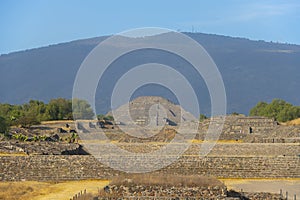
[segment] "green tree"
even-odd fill
[[[279,99],[273,99],[271,103],[266,106],[264,115],[267,117],[270,117],[275,119],[278,120],[278,114],[284,109],[290,107],[292,107],[292,105],[288,103],[283,100]]]
[[[284,122],[292,120],[300,117],[300,108],[295,106],[287,106],[285,107],[281,110],[280,111],[277,115],[277,117],[276,115],[278,121]]]
[[[110,121],[114,121],[114,117],[110,115],[106,115],[106,117],[105,115],[103,119],[106,120]]]
[[[205,120],[206,118],[207,120],[207,116],[203,114],[200,114],[199,121],[200,119],[200,122]]]
[[[32,125],[36,125],[41,123],[40,122],[37,117],[35,113],[30,111],[29,111],[25,113],[16,120],[16,124],[19,125],[20,125],[25,128],[28,128],[32,126]]]
[[[47,118],[45,114],[46,114],[46,106],[43,101],[34,100],[30,100],[29,103],[24,103],[21,107],[17,106],[13,106],[13,108],[9,115],[12,124],[16,125],[20,125],[27,128],[33,125],[40,124],[40,121],[48,119]]]
[[[15,124],[15,120],[21,116],[22,112],[22,106],[18,105],[2,104],[0,104],[0,117],[1,115],[4,119],[5,118],[7,124],[9,125],[13,125]]]
[[[5,118],[0,116],[0,133],[6,133],[8,131],[9,125],[7,123]]]
[[[265,110],[268,104],[265,102],[260,102],[256,104],[257,105],[253,107],[250,111],[250,116],[264,116]]]
[[[294,106],[291,104],[283,100],[279,99],[275,99],[270,103],[260,102],[254,107],[250,110],[250,116],[263,116],[273,118],[278,121],[283,122],[284,122],[295,119],[300,117],[300,107],[296,106]]]
[[[0,115],[5,118],[7,118],[12,110],[12,108],[13,110],[12,105],[8,104],[0,104]]]
[[[50,100],[47,106],[47,114],[49,119],[52,120],[59,120],[68,119],[72,119],[72,102],[73,101],[62,98],[59,98]]]
[[[100,114],[98,114],[97,117],[98,120],[104,120],[105,116],[106,115]]]
[[[73,111],[73,115],[74,119],[93,119],[94,115],[93,109],[92,109],[90,105],[86,100],[74,99],[73,99],[72,103]]]
[[[29,113],[36,116],[37,121],[41,121],[46,120],[49,118],[46,114],[46,110],[47,106],[44,103],[44,102],[36,100],[30,100],[28,104],[24,104],[23,106],[23,110],[25,114],[26,113],[25,115],[29,115]]]
[[[35,100],[31,100],[27,103],[20,105],[0,104],[0,114],[5,120],[8,125],[21,125],[25,127],[29,127],[32,125],[37,124],[42,121],[47,120],[55,120],[72,119],[74,110],[74,116],[78,117],[75,119],[89,119],[93,118],[94,114],[92,109],[90,105],[87,101],[76,99],[73,101],[61,98],[56,98],[58,99],[53,99],[47,104],[41,101]],[[112,119],[112,118],[108,116],[108,119]]]
[[[9,117],[10,123],[13,125],[17,119],[21,116],[23,112],[22,107],[21,105],[13,105],[8,117]]]

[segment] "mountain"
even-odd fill
[[[248,39],[198,33],[184,33],[201,44],[214,60],[222,75],[227,95],[228,113],[237,112],[247,114],[250,108],[260,101],[270,101],[274,98],[280,98],[297,105],[300,101],[299,89],[300,83],[300,46],[298,45],[276,43],[260,41],[252,41]],[[62,97],[71,99],[73,85],[77,71],[85,58],[93,48],[108,36],[80,40],[64,43],[2,55],[0,57],[0,103],[20,104],[35,99],[47,101],[52,98]],[[154,61],[171,66],[187,77],[197,94],[200,104],[200,112],[210,115],[210,98],[204,81],[191,70],[187,62],[168,53],[147,49],[138,52],[133,52],[111,64],[104,77],[100,81],[99,85],[105,85],[98,88],[96,95],[96,107],[98,113],[105,113],[111,110],[110,103],[110,98],[115,82],[127,71],[133,66]],[[178,104],[178,101],[173,93],[164,87],[153,84],[149,84],[140,88],[133,94],[132,99],[141,96],[162,96]]]

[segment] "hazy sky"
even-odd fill
[[[122,0],[118,1],[112,0],[107,1],[95,0],[0,0],[0,54],[74,40],[104,35],[114,34],[123,31],[134,28],[147,27],[159,27],[188,32],[192,31],[242,37],[258,40],[285,42],[290,43],[300,44],[300,0],[294,0],[195,0],[191,1],[159,0],[144,1],[140,0]]]

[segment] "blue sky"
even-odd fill
[[[192,31],[248,38],[256,40],[261,40],[288,43],[300,44],[300,0],[294,0],[193,0],[189,1],[163,0],[153,0],[149,1],[135,0],[118,1],[112,0],[108,1],[92,0],[0,0],[0,54],[43,46],[80,39],[105,35],[113,34],[133,28],[148,27],[159,27],[188,32]]]

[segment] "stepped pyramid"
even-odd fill
[[[163,98],[158,96],[142,96],[144,97],[139,97],[130,102],[126,104],[121,106],[115,110],[108,113],[109,115],[113,115],[116,121],[120,122],[121,124],[128,125],[134,124],[142,126],[152,126],[150,127],[169,125],[173,126],[177,126],[181,123],[196,120],[196,119],[193,115],[181,108],[181,106],[175,104],[169,100]]]

